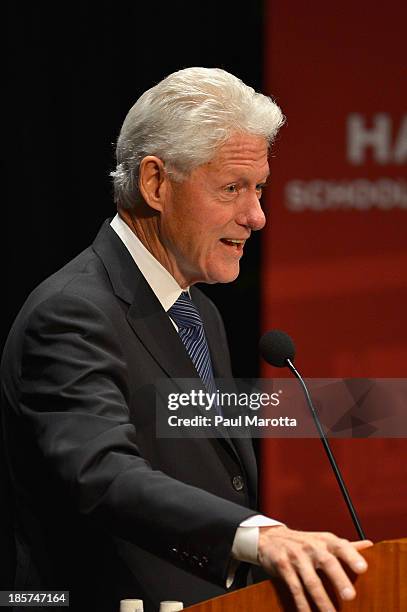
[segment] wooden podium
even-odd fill
[[[407,538],[398,540],[385,541],[361,552],[369,564],[369,570],[364,574],[356,576],[352,574],[351,578],[357,592],[357,598],[350,602],[341,602],[324,580],[327,590],[336,606],[337,610],[365,612],[398,612],[407,611]],[[293,612],[297,609],[287,588],[281,581],[274,579],[264,581],[257,584],[187,608],[191,612],[272,612],[276,611]]]

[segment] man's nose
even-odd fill
[[[262,229],[266,222],[265,214],[262,209],[260,201],[257,192],[246,193],[244,204],[236,220],[238,224],[243,225],[254,231]]]

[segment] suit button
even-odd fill
[[[239,491],[243,490],[244,486],[244,481],[242,476],[241,475],[237,475],[232,478],[232,484],[234,489],[239,492]]]

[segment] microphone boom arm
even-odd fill
[[[290,359],[286,358],[285,362],[290,370],[296,377],[299,381],[303,389],[314,421],[326,453],[347,506],[353,522],[360,539],[364,540],[366,538],[357,515],[339,468],[329,444],[328,440],[322,427],[317,413],[306,385],[300,374]]]

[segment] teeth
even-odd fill
[[[237,244],[241,244],[245,241],[243,240],[228,239],[224,239],[228,242],[231,242]]]

